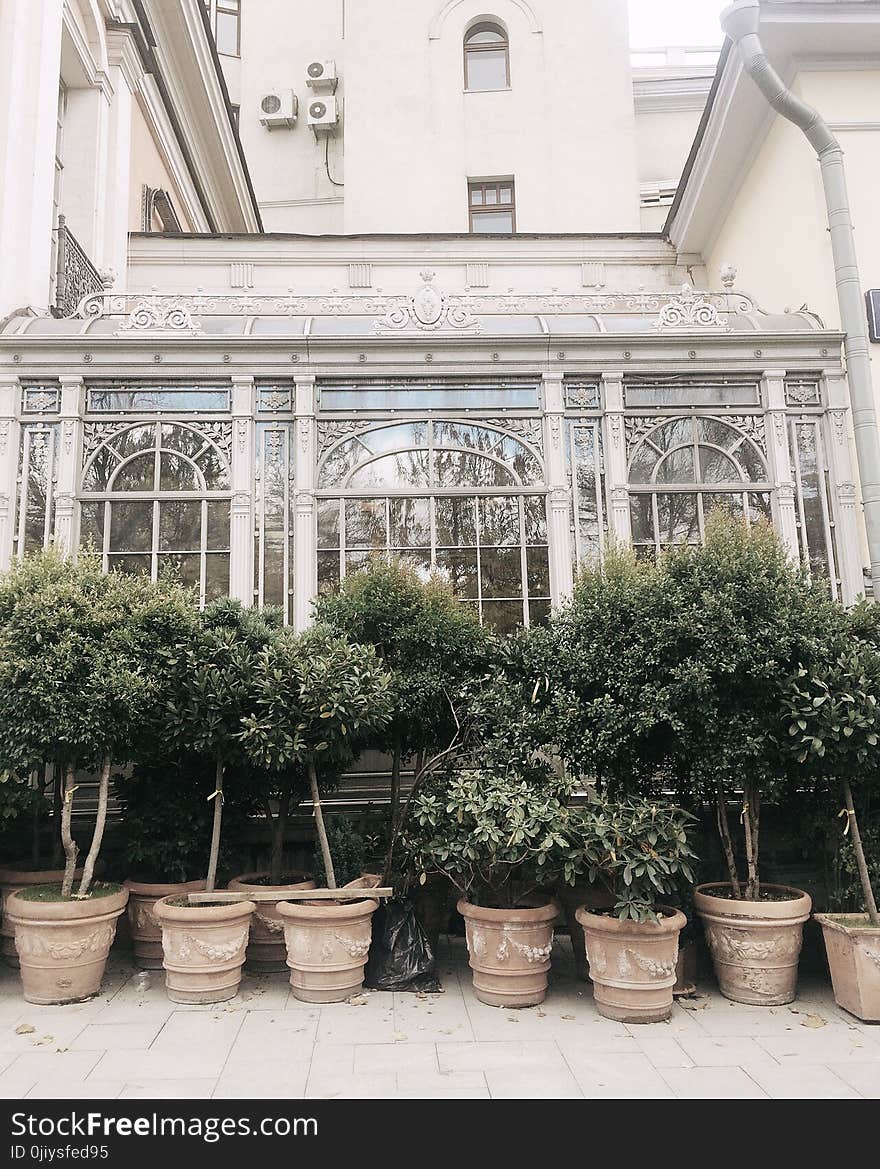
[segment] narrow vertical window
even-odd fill
[[[492,22],[481,22],[471,27],[464,36],[464,71],[465,91],[483,91],[509,88],[510,82],[509,57],[509,41],[506,33],[499,24]]]
[[[225,55],[240,56],[241,0],[204,0],[204,6],[208,13],[215,42],[218,53]]]
[[[480,234],[502,233],[509,234],[516,231],[515,216],[515,196],[513,179],[491,179],[489,180],[471,180],[468,185],[469,207],[469,228],[471,233]]]

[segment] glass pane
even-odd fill
[[[283,532],[275,531],[266,531],[263,538],[263,599],[265,604],[283,606],[287,585],[284,568],[284,556],[286,539]]]
[[[526,544],[539,544],[546,543],[547,539],[546,504],[544,497],[540,496],[525,496],[523,500],[524,526],[524,536]],[[592,497],[595,510],[595,496]]]
[[[219,53],[229,55],[238,55],[238,24],[239,18],[236,14],[218,11],[216,18],[216,46]]]
[[[120,501],[111,503],[110,540],[110,550],[114,552],[135,552],[150,551],[152,546],[153,502],[145,501]]]
[[[472,212],[472,234],[489,234],[493,233],[504,234],[509,234],[513,232],[513,211],[498,210],[493,212]]]
[[[230,501],[207,501],[207,548],[214,550],[224,550],[230,548]]]
[[[229,488],[229,477],[227,465],[225,461],[218,450],[212,446],[208,446],[198,458],[197,464],[205,480],[205,486],[207,490],[223,490]]]
[[[88,407],[91,412],[144,412],[159,411],[178,412],[229,411],[229,391],[225,389],[174,387],[169,388],[141,387],[134,389],[94,386],[88,390]]]
[[[507,54],[504,48],[466,52],[466,89],[474,91],[481,91],[508,88]]]
[[[749,509],[749,513],[751,522],[756,522],[761,519],[772,523],[772,511],[770,493],[753,493],[748,495]]]
[[[170,573],[183,584],[187,586],[200,586],[201,557],[197,554],[167,554],[158,558],[158,570],[160,575]]]
[[[499,381],[491,383],[427,384],[419,381],[383,386],[367,383],[359,385],[322,385],[320,392],[321,410],[336,411],[363,409],[392,411],[401,410],[460,410],[511,408],[536,408],[538,404],[538,393],[536,385],[527,383]],[[415,441],[401,444],[423,446],[426,442],[426,431],[422,428]]]
[[[742,518],[743,514],[743,498],[742,494],[706,493],[703,498],[704,519],[708,517],[713,511],[722,511],[727,514]]]
[[[104,503],[89,503],[81,503],[80,510],[80,549],[90,549],[101,552],[103,544],[104,510]]]
[[[475,206],[481,206],[483,203],[483,188],[471,188],[471,203]]]
[[[147,555],[110,555],[108,559],[109,569],[134,575],[151,575],[151,557]]]
[[[155,458],[152,451],[133,459],[120,468],[111,483],[111,490],[116,491],[154,491],[155,477]]]
[[[489,601],[482,604],[482,618],[484,624],[494,629],[499,633],[509,633],[523,625],[523,603],[519,601]]]
[[[436,541],[438,547],[449,546],[454,547],[476,545],[475,509],[476,500],[467,498],[437,498],[436,503]]]
[[[490,187],[485,190],[485,204],[488,206],[497,204],[498,200],[497,188]]]
[[[438,576],[447,581],[456,596],[467,598],[476,598],[478,594],[477,585],[477,564],[476,549],[471,550],[438,551],[436,555],[436,571]]]
[[[378,499],[348,500],[345,505],[346,515],[346,547],[351,548],[371,548],[376,549],[385,548],[387,544],[386,521],[386,500]]]
[[[318,548],[325,549],[339,548],[339,526],[340,500],[333,499],[331,500],[319,500],[317,506],[317,530]]]
[[[328,591],[338,585],[340,580],[339,557],[338,553],[319,552],[317,558],[317,579],[319,592]]]
[[[551,606],[549,600],[545,601],[539,600],[530,600],[528,605],[530,625],[545,625],[549,618]]]
[[[504,43],[505,37],[501,30],[496,26],[481,24],[471,29],[466,36],[465,41],[466,45],[487,44],[493,44]]]
[[[206,601],[229,594],[229,555],[224,553],[206,555]]]
[[[426,498],[406,498],[390,500],[390,530],[389,541],[392,547],[398,548],[417,547],[430,547],[430,500]]]
[[[349,485],[353,487],[374,487],[379,486],[397,488],[429,486],[429,452],[423,449],[408,451],[379,458],[360,467],[350,476]]]
[[[697,496],[689,494],[666,494],[657,496],[659,539],[662,544],[686,543],[700,543],[700,537],[697,513]]]
[[[652,496],[648,494],[631,495],[630,502],[630,508],[632,535],[633,544],[653,544],[655,540],[652,504]]]
[[[51,469],[54,434],[54,429],[43,431],[31,430],[28,477],[25,504],[25,519],[24,548],[19,550],[25,553],[41,549],[45,546],[51,528],[47,528],[47,511],[50,507]]]
[[[550,592],[549,575],[549,552],[547,548],[529,548],[527,552],[528,580],[528,588],[531,596],[540,597],[549,597]]]
[[[179,455],[162,453],[161,457],[159,489],[163,491],[196,491],[201,490],[201,484],[194,466]]]
[[[480,545],[491,545],[520,544],[519,506],[517,497],[498,496],[480,500]]]
[[[744,442],[735,452],[734,457],[743,469],[746,477],[749,481],[764,481],[768,478],[766,469],[763,460],[749,442]]]
[[[520,596],[522,592],[522,572],[520,549],[483,549],[480,553],[480,572],[482,593],[483,597],[513,597]]]
[[[695,482],[693,447],[682,447],[672,451],[663,458],[657,470],[656,479],[657,483],[691,483]]]
[[[817,426],[812,423],[799,423],[794,426],[795,444],[794,456],[798,462],[800,470],[801,496],[809,555],[809,567],[812,572],[824,576],[829,576],[829,562],[822,495],[823,487],[817,440]]]
[[[500,187],[499,202],[503,204],[508,204],[512,202],[512,188],[508,186],[509,187]]]
[[[630,483],[639,484],[651,483],[655,466],[661,456],[648,442],[643,442],[637,449],[631,460],[629,472]]]
[[[702,482],[709,483],[738,483],[742,481],[741,472],[731,458],[717,449],[701,446],[699,450],[700,462],[700,477]]]
[[[207,441],[201,434],[186,427],[168,423],[161,425],[161,445],[164,450],[168,450],[183,454],[195,461],[206,446]]]
[[[693,424],[691,418],[683,417],[672,421],[654,429],[648,436],[648,440],[663,453],[680,446],[685,446],[693,442]]]
[[[488,488],[514,485],[515,479],[510,470],[500,462],[491,460],[480,454],[462,451],[436,450],[435,455],[436,481],[438,486],[457,487],[471,486]]]
[[[423,581],[427,582],[432,575],[433,570],[431,562],[431,556],[429,551],[419,552],[403,549],[391,549],[391,555],[393,559],[412,571]]]
[[[200,500],[177,500],[160,503],[159,547],[160,551],[199,551],[201,544],[202,505]],[[115,512],[118,505],[113,505]]]

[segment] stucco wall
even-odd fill
[[[136,101],[132,103],[131,148],[131,178],[129,190],[129,210],[128,219],[130,232],[143,230],[142,215],[142,191],[144,186],[162,189],[169,192],[183,230],[195,230],[196,226],[187,218],[182,200],[167,166],[162,157],[142,111]]]

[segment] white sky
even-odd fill
[[[628,0],[630,15],[630,41],[633,48],[649,48],[680,45],[720,46],[724,37],[717,17],[730,0]]]

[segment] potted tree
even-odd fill
[[[596,800],[571,812],[568,829],[572,843],[580,852],[580,865],[590,881],[602,883],[614,899],[613,909],[601,911],[584,906],[576,911],[582,927],[596,1006],[602,1016],[629,1023],[651,1023],[670,1018],[678,955],[679,935],[687,920],[684,914],[667,903],[677,895],[680,882],[694,884],[691,863],[694,856],[687,833],[694,819],[689,813],[666,802],[636,799]]]
[[[7,898],[7,913],[13,924],[26,1000],[40,1004],[80,1001],[97,994],[117,922],[129,897],[125,888],[93,880],[105,829],[112,763],[128,759],[154,705],[162,700],[167,682],[164,653],[184,640],[192,626],[194,607],[191,593],[172,583],[154,584],[144,578],[102,572],[99,562],[85,555],[74,565],[49,552],[21,562],[0,583],[0,755],[23,771],[54,759],[63,767],[64,791],[61,831],[66,863],[62,882],[23,889]],[[75,888],[79,848],[71,831],[78,772],[99,771],[96,815],[91,843]]]
[[[845,831],[854,854],[866,913],[814,915],[822,927],[836,1003],[865,1021],[880,1022],[880,917],[860,830],[853,790],[877,784],[877,750],[880,731],[880,657],[876,647],[853,636],[849,646],[829,661],[799,668],[789,681],[783,712],[787,741],[805,773],[823,784],[830,782],[838,787],[844,805]]]
[[[457,907],[464,919],[475,992],[479,1000],[493,1006],[522,1007],[540,1004],[546,995],[554,926],[560,907],[545,891],[563,872],[567,879],[575,877],[577,852],[566,835],[568,785],[546,767],[514,760],[504,766],[500,762],[487,771],[475,768],[449,772],[417,795],[404,840],[413,864],[420,873],[442,872],[462,894]]]
[[[249,713],[243,718],[240,739],[253,765],[277,775],[306,773],[328,889],[338,888],[321,805],[321,788],[335,781],[364,738],[382,727],[391,714],[391,681],[371,647],[353,644],[320,625],[300,635],[284,631],[260,652],[253,670]],[[371,920],[378,901],[368,898],[362,900],[278,902],[277,910],[283,921],[291,986],[296,997],[311,1002],[333,1002],[349,997],[360,989],[370,942]]]
[[[231,776],[246,783],[251,776],[240,745],[241,722],[249,707],[253,670],[262,650],[276,633],[273,622],[258,611],[242,607],[238,602],[224,598],[207,605],[186,647],[174,658],[176,684],[162,712],[168,740],[184,753],[200,755],[209,765],[214,776],[207,800],[212,809],[210,844],[204,890],[211,894],[216,888],[227,779]],[[254,907],[251,901],[191,905],[184,891],[156,899],[153,910],[162,930],[163,962],[169,999],[180,1003],[208,1003],[226,1001],[238,992]]]

